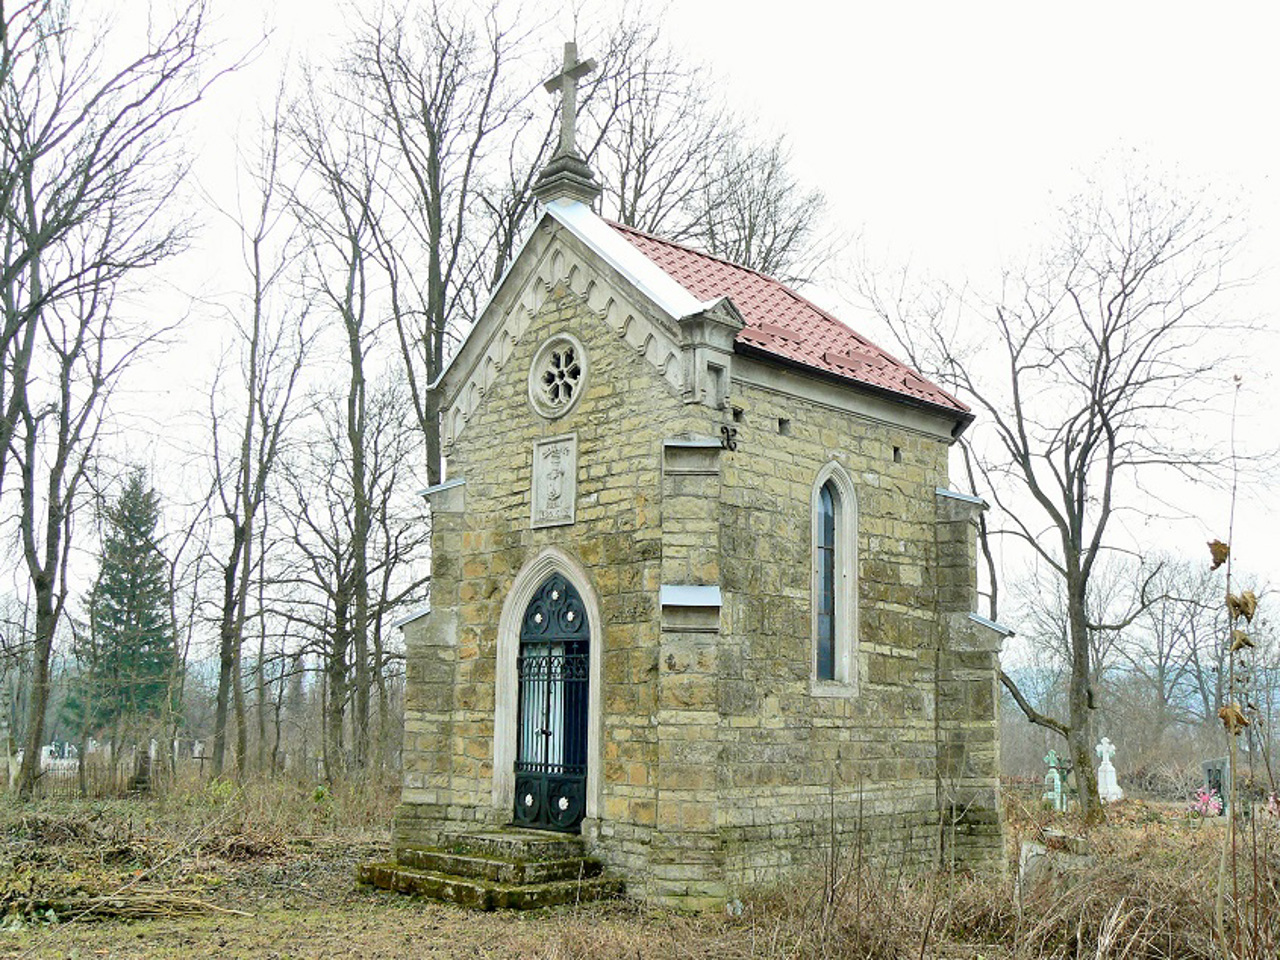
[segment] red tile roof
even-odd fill
[[[969,407],[780,282],[758,272],[618,224],[610,225],[698,299],[705,301],[727,296],[745,319],[745,327],[736,335],[739,344],[778,358],[877,389],[966,415]]]

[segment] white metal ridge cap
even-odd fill
[[[967,615],[970,620],[995,631],[1006,637],[1016,635],[1014,630],[999,623],[972,612]]]
[[[449,479],[437,484],[426,487],[418,491],[418,496],[428,497],[432,494],[466,484],[465,478],[460,478]]]
[[[723,298],[703,302],[698,299],[586,205],[578,201],[560,198],[545,204],[546,211],[635,286],[641,292],[676,321],[710,309]]]
[[[414,621],[429,615],[431,611],[430,605],[426,605],[412,610],[391,622],[389,626],[392,629],[400,628]]]
[[[989,506],[983,498],[942,487],[937,487],[935,491],[938,496],[957,500],[985,507]]]

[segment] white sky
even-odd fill
[[[1086,169],[1105,156],[1134,150],[1144,161],[1237,199],[1250,228],[1246,264],[1262,274],[1248,296],[1248,306],[1274,328],[1280,281],[1273,268],[1280,260],[1280,143],[1276,120],[1280,65],[1275,46],[1280,15],[1268,4],[1115,3],[926,3],[723,0],[671,0],[661,18],[670,39],[722,79],[730,105],[790,139],[797,174],[826,193],[838,226],[861,235],[867,247],[935,273],[986,278],[1024,247],[1038,216],[1073,187],[1073,171]],[[343,34],[339,0],[222,0],[219,28],[242,48],[265,22],[277,31],[258,63],[223,82],[197,120],[197,175],[213,194],[228,192],[236,132],[249,136],[256,111],[266,105],[286,49],[320,55]],[[1268,502],[1275,492],[1252,489],[1238,507],[1237,558],[1280,583],[1280,562],[1271,546],[1280,538],[1280,522]],[[1194,552],[1210,535],[1225,537],[1226,498],[1187,491],[1200,520],[1133,535],[1165,537]],[[1244,372],[1257,397],[1280,388],[1274,338],[1254,350],[1255,364]],[[177,284],[189,291],[218,289],[207,247],[186,260]],[[210,357],[206,341],[168,356],[192,376]],[[1259,417],[1246,425],[1274,447],[1280,444],[1275,418]],[[836,294],[815,295],[854,327],[863,322]],[[526,4],[531,16],[555,16],[561,5]],[[618,4],[582,2],[586,17]]]

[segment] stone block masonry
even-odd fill
[[[876,398],[849,400],[850,388],[734,356],[726,393],[682,390],[655,339],[636,333],[642,320],[659,329],[667,321],[646,312],[608,269],[549,283],[506,345],[485,348],[504,362],[478,379],[483,393],[457,405],[446,450],[451,478],[465,482],[433,497],[432,613],[405,627],[408,667],[403,800],[394,833],[396,850],[433,844],[461,828],[499,827],[512,821],[511,766],[517,696],[512,619],[528,580],[553,570],[569,577],[589,610],[592,699],[584,843],[631,894],[690,907],[714,906],[754,885],[778,882],[805,872],[836,844],[896,862],[995,865],[1000,861],[995,703],[997,632],[970,617],[975,592],[972,504],[945,497],[950,427],[941,417]],[[833,464],[849,479],[856,524],[850,669],[838,684],[816,679],[812,505],[819,472]],[[549,416],[530,405],[528,370],[547,339],[570,333],[586,355],[582,390],[564,415]],[[572,514],[534,508],[535,451],[551,439],[575,483],[539,481],[544,500],[572,488]],[[518,312],[531,301],[524,291],[491,308]],[[723,427],[736,431],[734,448],[720,444]]]

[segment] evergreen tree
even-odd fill
[[[98,578],[90,597],[90,636],[84,645],[86,676],[84,709],[90,711],[90,726],[99,729],[161,717],[169,705],[177,659],[170,617],[171,598],[165,560],[156,539],[160,514],[158,494],[147,485],[144,469],[134,468],[116,502],[105,509],[105,528]]]

